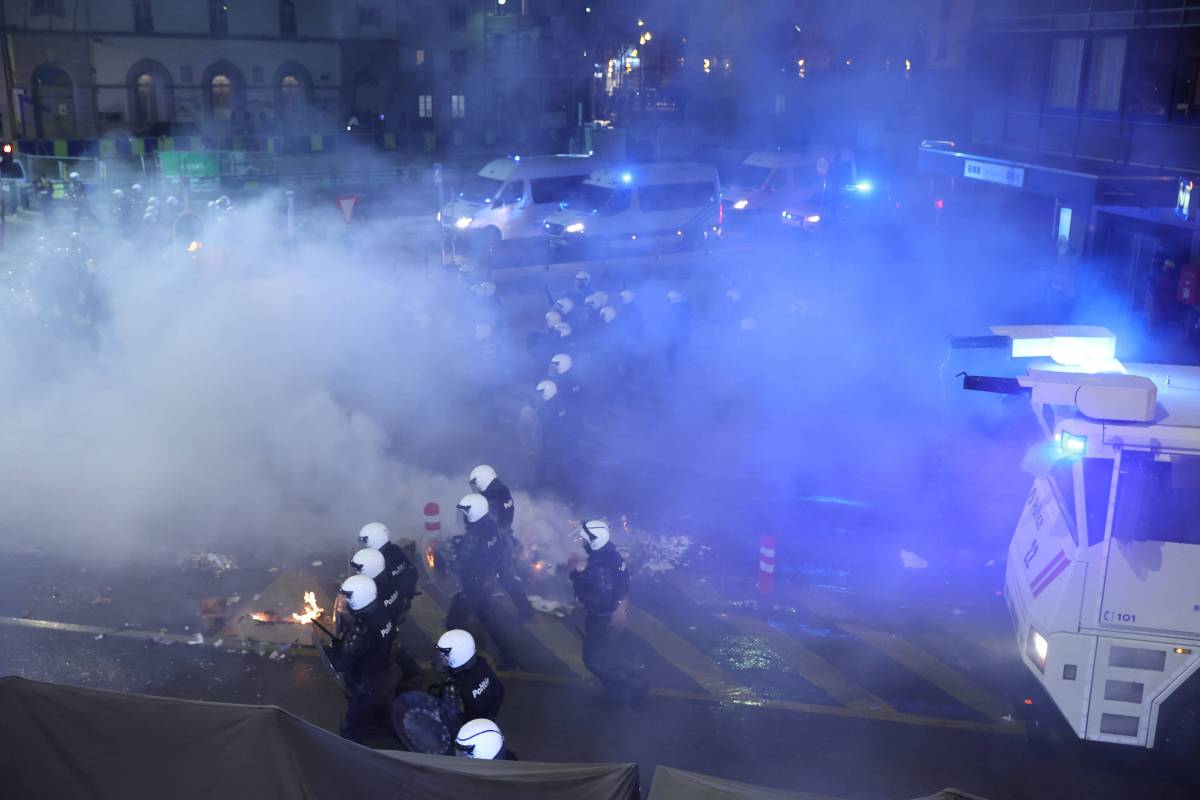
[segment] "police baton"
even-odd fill
[[[314,617],[311,621],[320,631],[331,638],[332,641],[340,643],[341,639],[336,636],[317,620]]]

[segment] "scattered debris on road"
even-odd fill
[[[213,577],[219,577],[229,571],[236,569],[236,562],[232,556],[208,552],[192,553],[189,558],[189,563],[193,569],[208,573]]]

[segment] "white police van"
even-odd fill
[[[602,169],[590,174],[576,192],[544,220],[543,235],[548,243],[557,247],[603,245],[607,252],[673,243],[688,247],[701,247],[710,236],[720,235],[723,216],[719,176],[715,167],[689,162],[661,162]]]
[[[576,192],[582,182],[596,167],[596,161],[589,156],[567,155],[507,157],[492,161],[454,190],[454,197],[441,208],[438,219],[443,229],[450,235],[489,247],[508,241],[540,237],[545,216],[557,208],[564,199]]]

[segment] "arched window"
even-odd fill
[[[149,73],[143,73],[137,77],[136,94],[137,99],[135,112],[136,122],[143,123],[156,121],[160,120],[160,114],[154,76]]]
[[[303,88],[300,80],[296,76],[288,74],[282,79],[280,89],[281,102],[280,112],[281,116],[288,116],[296,112],[303,102]]]
[[[233,87],[230,78],[223,74],[216,74],[210,81],[210,100],[211,114],[213,119],[225,121],[231,120],[233,112]]]

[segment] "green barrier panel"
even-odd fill
[[[53,150],[55,157],[65,158],[69,156],[68,142],[65,140],[53,140]]]

